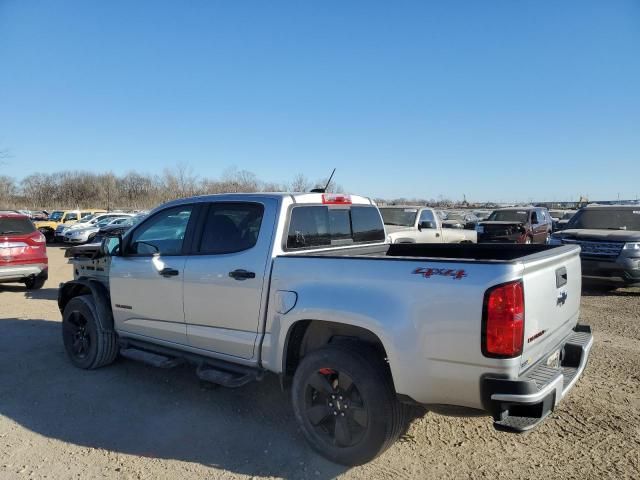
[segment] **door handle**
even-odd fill
[[[179,275],[179,271],[175,269],[167,267],[164,268],[158,272],[159,274],[160,275],[166,278]]]
[[[438,237],[440,237],[440,233],[436,233],[435,235],[436,239]]]
[[[255,278],[255,273],[242,269],[238,269],[233,271],[229,272],[229,277],[233,278],[236,280],[242,280]]]

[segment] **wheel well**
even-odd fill
[[[94,294],[91,290],[88,285],[75,283],[67,284],[62,286],[59,294],[58,303],[59,308],[61,313],[63,313],[66,306],[71,299],[78,296],[88,294]]]
[[[290,329],[288,336],[284,358],[283,373],[286,379],[293,376],[298,365],[306,353],[320,348],[330,343],[355,341],[365,343],[373,347],[384,360],[388,357],[381,341],[374,333],[366,329],[356,326],[327,321],[313,320],[303,320],[295,323]]]
[[[102,284],[96,281],[83,278],[68,282],[61,287],[58,296],[58,305],[62,314],[66,306],[71,299],[77,296],[87,294],[92,296],[98,317],[97,319],[103,329],[114,329],[114,324],[113,315],[111,309],[110,297],[107,288]]]

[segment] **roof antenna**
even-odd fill
[[[325,193],[328,188],[333,177],[335,173],[336,169],[337,168],[334,168],[324,188],[315,188],[311,190],[311,193]]]

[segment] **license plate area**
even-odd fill
[[[557,350],[548,357],[547,356],[546,364],[548,367],[557,369],[560,368],[561,355],[561,351]]]

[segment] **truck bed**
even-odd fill
[[[425,244],[414,243],[416,244],[397,244],[353,247],[341,249],[317,250],[312,252],[291,254],[296,256],[311,257],[349,257],[386,258],[390,257],[409,258],[422,258],[434,261],[448,261],[506,263],[512,263],[528,256],[554,250],[554,254],[559,252],[556,246],[537,244]]]

